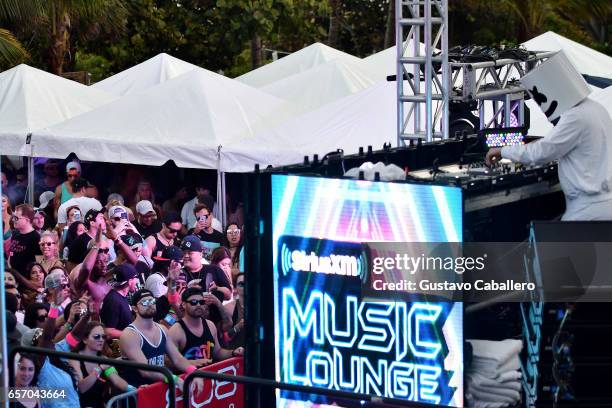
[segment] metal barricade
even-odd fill
[[[106,403],[105,408],[128,408],[137,407],[138,405],[137,395],[138,391],[134,390],[128,392],[117,395],[113,397]],[[135,404],[132,405],[128,402],[133,399]]]
[[[168,400],[170,407],[175,407],[176,395],[174,378],[171,371],[165,367],[154,366],[125,360],[109,359],[109,358],[64,352],[46,348],[18,346],[11,351],[9,358],[9,368],[10,378],[14,378],[14,371],[15,367],[14,360],[17,353],[59,357],[64,359],[82,361],[134,369],[146,371],[152,371],[161,373],[165,378],[168,384],[169,390]]]
[[[191,384],[195,378],[201,378],[226,382],[250,385],[258,387],[268,387],[283,390],[299,392],[307,394],[314,394],[350,400],[359,401],[363,404],[367,403],[384,407],[395,407],[431,408],[431,404],[426,404],[394,398],[388,398],[345,391],[334,390],[294,384],[282,383],[271,380],[253,377],[229,375],[197,370],[185,377],[183,385],[183,400],[191,400],[190,391]]]

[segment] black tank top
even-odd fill
[[[244,337],[244,327],[239,333],[235,335],[227,345],[226,348],[233,349],[244,345],[245,338]],[[240,319],[240,301],[241,300],[237,299],[235,304],[234,309],[232,316],[232,321],[234,325],[238,323]]]
[[[153,235],[155,239],[155,246],[151,254],[151,257],[161,257],[161,256],[163,249],[167,247],[167,245],[166,245],[159,240],[158,235],[157,233]],[[174,242],[172,240],[171,246]]]
[[[79,393],[79,398],[81,407],[92,407],[99,408],[104,407],[105,395],[104,396],[105,388],[105,384],[101,379],[96,379],[96,382],[87,391],[83,393]],[[84,361],[80,361],[80,367],[83,378],[87,377],[89,374],[87,371]]]
[[[185,333],[186,341],[184,348],[181,351],[186,359],[191,360],[199,359],[203,358],[212,359],[215,342],[211,332],[205,319],[202,319],[203,325],[203,330],[202,335],[198,337],[191,332],[182,319],[178,321]]]
[[[132,324],[126,327],[126,330],[132,330],[139,334],[141,341],[141,350],[147,360],[147,364],[153,366],[164,366],[164,357],[166,353],[166,335],[160,325],[156,323],[153,324],[157,327],[161,334],[159,343],[158,345],[154,345],[145,337],[143,333]],[[125,369],[124,372],[125,377],[124,378],[129,384],[137,387],[144,384],[148,384],[152,382],[151,380],[143,378],[140,374],[138,370],[129,369]]]

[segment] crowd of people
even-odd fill
[[[9,351],[19,344],[169,367],[177,374],[187,373],[215,362],[244,354],[244,252],[242,246],[240,216],[224,227],[215,216],[215,201],[206,186],[195,186],[195,197],[189,201],[184,187],[160,206],[156,201],[151,182],[142,179],[133,198],[126,200],[118,193],[109,193],[104,206],[99,199],[99,189],[81,176],[81,163],[72,160],[65,165],[66,179],[60,179],[59,162],[49,160],[44,167],[45,176],[37,184],[37,207],[22,203],[24,191],[22,182],[17,179],[11,183],[2,175],[2,225],[5,265],[6,315]],[[12,386],[35,386],[68,390],[66,397],[54,402],[55,406],[102,407],[111,396],[165,379],[158,373],[46,356],[18,355]],[[44,406],[52,401],[25,401],[16,406]]]

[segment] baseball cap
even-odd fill
[[[142,242],[142,237],[138,234],[132,234],[128,233],[126,234],[121,236],[120,238],[127,246],[131,248],[137,245],[142,245],[143,241]]]
[[[137,213],[143,215],[147,214],[151,212],[155,212],[152,203],[148,200],[142,200],[137,203],[135,208],[136,208]]]
[[[187,235],[183,240],[181,244],[181,249],[186,252],[186,251],[201,252],[202,250],[202,245],[199,237],[198,237],[194,235]]]
[[[68,172],[71,170],[77,170],[80,174],[81,172],[81,166],[79,162],[77,161],[72,161],[66,164],[66,172]]]
[[[67,279],[63,271],[59,270],[49,274],[45,277],[44,284],[45,289],[52,289],[60,287],[62,285],[62,281],[67,283]]]
[[[167,294],[168,288],[166,284],[166,277],[159,273],[152,273],[147,279],[145,283],[145,289],[151,291],[154,297],[158,298]]]
[[[161,256],[153,257],[153,260],[158,261],[181,261],[183,257],[183,251],[179,247],[172,245],[165,247],[162,251]]]
[[[196,295],[203,295],[204,292],[202,288],[198,287],[187,287],[189,288],[185,289],[181,296],[181,299],[184,303],[190,297]]]
[[[50,202],[54,199],[55,195],[55,193],[51,191],[46,191],[40,194],[39,200],[40,206],[36,209],[45,209],[49,203]]]
[[[124,285],[131,279],[137,277],[137,272],[135,268],[131,264],[125,263],[115,267],[113,271],[113,276],[111,280],[109,280],[109,285],[113,287],[119,287]]]
[[[133,294],[131,300],[132,298],[132,305],[136,305],[142,298],[149,297],[154,297],[152,292],[150,290],[146,289],[140,289]]]
[[[117,206],[112,206],[109,210],[108,217],[110,218],[121,217],[122,214],[127,214],[127,210],[122,206],[116,205]]]
[[[88,227],[89,227],[89,223],[95,220],[97,216],[97,215],[102,213],[102,211],[94,209],[90,209],[85,215],[84,220],[85,225]]]

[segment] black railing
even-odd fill
[[[195,378],[202,378],[240,384],[253,385],[259,387],[267,387],[307,394],[314,394],[369,403],[374,405],[378,405],[387,407],[392,406],[420,408],[431,408],[432,404],[427,404],[395,398],[388,398],[364,394],[360,394],[346,391],[334,390],[314,387],[294,384],[283,383],[272,380],[253,377],[228,375],[212,372],[196,370],[185,377],[183,385],[183,401],[188,401],[190,386]]]
[[[171,371],[167,367],[154,366],[121,359],[113,359],[102,357],[73,353],[63,352],[51,349],[34,347],[17,346],[10,352],[9,361],[9,370],[10,378],[14,378],[14,360],[17,353],[50,356],[54,356],[69,360],[74,360],[108,365],[147,371],[152,371],[161,373],[167,379],[169,390],[169,406],[174,408],[176,399],[174,378]]]

